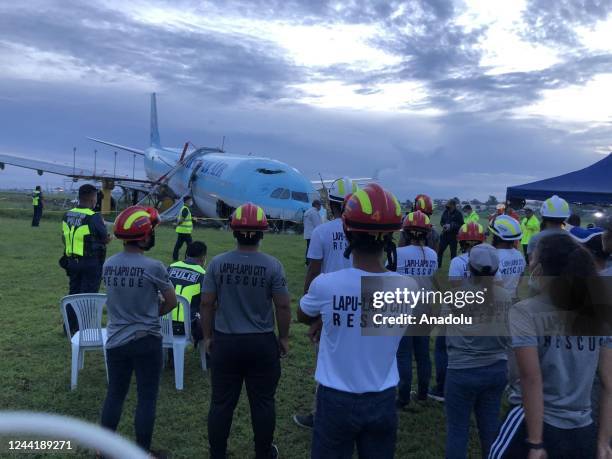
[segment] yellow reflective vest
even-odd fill
[[[536,216],[532,215],[529,219],[525,216],[521,221],[521,227],[523,235],[522,234],[521,243],[523,245],[527,245],[533,236],[533,235],[537,234],[540,230],[540,222]]]
[[[62,229],[66,256],[83,256],[90,255],[91,250],[89,238],[92,233],[90,225],[91,217],[96,213],[88,208],[73,208],[64,215],[62,223]]]
[[[195,308],[199,307],[201,292],[201,286],[202,278],[206,272],[202,266],[195,264],[190,264],[182,261],[178,261],[170,265],[168,269],[169,277],[175,288],[176,294],[185,297],[189,302],[191,307]],[[179,302],[177,307],[172,310],[172,321],[184,322],[185,318],[185,313],[182,306]]]
[[[184,205],[180,212],[179,219],[180,223],[177,225],[176,230],[177,233],[187,234],[191,234],[193,229],[193,224],[191,211],[188,206]],[[183,213],[186,209],[187,213],[187,217],[183,217]]]
[[[469,222],[479,223],[480,219],[480,217],[476,211],[472,211],[468,216],[464,217],[464,224],[471,223]]]
[[[35,190],[32,195],[32,205],[35,206],[39,206],[40,202],[40,199],[41,191],[37,190]]]

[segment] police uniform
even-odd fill
[[[191,244],[192,240],[191,236],[193,229],[193,221],[191,211],[187,205],[183,205],[181,212],[181,221],[176,228],[177,238],[173,252],[173,260],[176,261],[179,259],[179,251],[184,243]]]
[[[32,226],[35,227],[39,226],[39,223],[42,216],[43,206],[42,202],[43,198],[42,192],[39,190],[35,190],[32,194],[33,216],[32,222]]]
[[[192,262],[189,258],[185,261],[181,261],[171,264],[168,270],[170,280],[175,287],[176,294],[185,297],[190,303],[189,319],[191,322],[191,330],[192,336],[195,342],[202,340],[202,331],[199,316],[199,310],[201,298],[203,280],[206,272],[202,266],[196,262]],[[185,314],[183,306],[179,303],[172,312],[173,328],[173,332],[178,335],[185,335],[185,330],[184,326]]]
[[[67,212],[63,217],[62,228],[65,249],[64,254],[67,259],[65,264],[67,273],[69,277],[69,294],[90,293],[98,293],[102,275],[102,268],[105,258],[107,231],[101,215],[88,208],[82,208],[76,207]],[[71,330],[76,331],[78,327],[75,315],[72,308],[68,308],[68,318]]]

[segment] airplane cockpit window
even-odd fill
[[[286,172],[280,169],[271,169],[263,168],[259,168],[255,170],[258,171],[256,172],[263,174],[270,175],[283,173]]]
[[[277,188],[272,192],[270,196],[271,198],[282,199],[289,199],[290,197],[290,190],[285,188]]]
[[[292,199],[297,201],[304,202],[309,202],[308,195],[306,192],[302,192],[292,191]]]

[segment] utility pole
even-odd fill
[[[135,176],[135,168],[136,154],[133,154],[133,175],[132,177],[134,180]]]
[[[94,175],[93,173],[94,177],[96,174],[97,158],[97,149],[94,149]]]

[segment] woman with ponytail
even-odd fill
[[[612,457],[610,442],[612,434],[612,341],[610,337],[610,296],[602,277],[598,276],[596,265],[590,253],[566,234],[553,234],[540,239],[530,259],[530,285],[538,295],[515,304],[509,314],[512,339],[520,380],[520,393],[514,395],[519,402],[509,413],[491,450],[491,458],[527,457],[531,459],[542,458],[608,458]],[[598,367],[601,381],[599,432],[592,421],[591,391]]]

